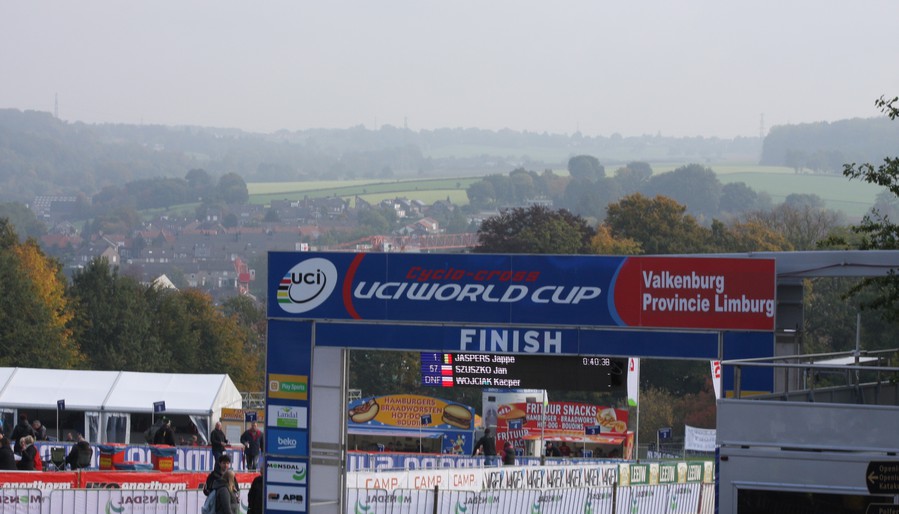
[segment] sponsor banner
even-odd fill
[[[639,370],[640,360],[639,358],[628,358],[627,385],[627,399],[629,407],[637,407],[639,402],[639,382],[640,374]]]
[[[305,461],[293,461],[270,459],[265,462],[266,474],[265,472],[267,482],[298,485],[307,485],[308,469]]]
[[[434,429],[469,430],[473,428],[474,412],[471,407],[437,398],[411,394],[399,394],[366,398],[348,403],[348,427],[389,427]],[[425,419],[426,423],[422,424],[422,417],[430,414],[430,419]]]
[[[644,485],[624,487],[618,488],[617,498],[618,512],[638,513],[667,512],[666,507],[667,494],[663,487]]]
[[[711,258],[426,254],[269,252],[268,317],[275,318],[392,321],[415,321],[691,328],[726,330],[773,330],[775,287],[774,260]]]
[[[162,490],[138,490],[104,489],[102,490],[80,490],[60,491],[53,494],[51,502],[54,506],[58,505],[62,507],[57,511],[56,507],[52,511],[63,513],[89,512],[115,514],[129,514],[133,513],[148,514],[167,514],[177,510],[178,500],[173,492]]]
[[[266,434],[266,439],[267,453],[271,454],[297,456],[308,456],[308,432],[304,430],[286,430],[269,428]]]
[[[297,375],[279,374],[271,373],[268,377],[268,398],[274,398],[292,400],[302,400],[304,401],[308,399],[308,375]]]
[[[349,489],[347,493],[347,512],[362,514],[390,514],[398,512],[408,513],[430,512],[434,510],[434,496],[432,491],[418,491],[400,490],[388,492],[383,490]],[[441,497],[459,496],[456,492],[441,492]],[[449,510],[442,510],[439,512],[453,512]]]
[[[266,488],[266,511],[272,510],[276,510],[296,512],[307,512],[307,487],[293,487],[274,485],[268,485]]]
[[[300,407],[272,404],[268,405],[268,426],[272,427],[292,429],[308,429],[308,412],[306,407]]]
[[[721,398],[721,378],[722,380],[721,371],[721,364],[719,360],[710,360],[711,377],[715,394],[715,398]]]
[[[40,514],[49,510],[50,490],[43,491],[36,489],[12,488],[3,488],[0,492],[0,512],[13,512],[17,514]]]
[[[205,483],[208,473],[170,473],[148,472],[106,471],[80,471],[80,481],[76,487],[88,489],[121,489],[144,490],[163,490],[171,493],[184,490],[201,489]],[[234,473],[242,490],[249,487],[257,473]]]
[[[257,421],[261,423],[265,423],[265,412],[261,409],[246,409],[226,408],[222,408],[220,420],[227,423],[228,421],[235,422],[244,423],[248,414],[252,415],[255,414]]]
[[[717,446],[716,441],[716,429],[701,429],[685,425],[685,439],[684,448],[687,450],[693,450],[710,452],[714,452]]]

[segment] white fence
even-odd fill
[[[197,514],[206,498],[200,490],[175,491],[157,490],[101,489],[70,489],[49,491],[49,495],[37,489],[2,489],[0,493],[0,514]],[[241,512],[245,513],[247,508],[245,495],[241,496]]]

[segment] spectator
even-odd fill
[[[0,432],[0,470],[6,471],[7,470],[18,470],[14,453],[10,445],[9,438],[5,437]]]
[[[515,465],[515,449],[510,441],[505,441],[503,449],[503,465]]]
[[[561,456],[564,457],[570,457],[572,452],[571,453],[571,448],[563,441],[559,447],[559,451]]]
[[[222,428],[222,422],[217,422],[214,429],[210,435],[210,439],[211,449],[214,460],[214,468],[218,466],[219,461],[224,453],[226,445],[230,444]]]
[[[43,426],[40,420],[35,419],[32,423],[32,429],[33,427],[35,441],[44,441],[48,440],[47,433],[47,427]]]
[[[241,435],[240,442],[244,445],[244,449],[247,470],[252,471],[257,469],[259,456],[264,444],[263,433],[259,431],[256,422],[252,422],[250,428]]]
[[[154,435],[154,444],[159,445],[163,445],[176,446],[175,442],[174,431],[171,425],[171,420],[167,418],[163,418],[163,423]]]
[[[30,435],[22,437],[22,446],[23,446],[21,459],[18,462],[17,466],[19,470],[28,471],[42,471],[43,469],[41,460],[36,447],[34,445],[34,438]]]
[[[239,491],[238,486],[234,472],[229,469],[223,475],[221,479],[217,480],[214,486],[216,493],[216,514],[240,514],[239,495]]]
[[[255,477],[252,482],[248,494],[248,501],[247,514],[263,514],[263,478],[261,474]]]
[[[78,434],[76,443],[71,449],[65,460],[70,469],[77,469],[89,467],[89,460],[92,455],[93,451],[89,444],[80,433]]]
[[[480,451],[485,457],[485,466],[494,466],[496,463],[496,450],[495,441],[490,428],[486,428],[483,435],[476,443],[473,450],[472,456],[474,456]]]
[[[69,431],[66,435],[66,441],[69,442],[73,442],[75,441],[72,433],[70,432]]]
[[[222,455],[218,463],[209,474],[206,479],[203,490],[204,495],[208,496],[215,487],[215,483],[222,478],[225,472],[231,469],[231,459],[229,455]]]
[[[19,423],[14,428],[10,437],[14,443],[14,450],[16,454],[21,454],[22,448],[21,442],[23,437],[28,436],[34,436],[34,430],[29,422],[27,414],[21,413],[19,416]]]
[[[560,457],[561,455],[560,449],[556,447],[554,442],[550,441],[547,441],[546,446],[545,452],[545,456],[550,457]]]

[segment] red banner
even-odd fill
[[[524,450],[525,440],[541,437],[546,439],[569,438],[565,440],[579,440],[584,438],[588,427],[597,427],[598,435],[608,437],[610,442],[619,442],[627,432],[628,410],[574,402],[550,402],[545,405],[534,402],[532,403],[515,403],[499,405],[497,409],[497,445],[499,449],[506,440],[511,441],[516,448]],[[595,442],[601,442],[602,437],[592,438]]]
[[[624,325],[641,327],[672,327],[771,331],[774,327],[776,278],[774,260],[671,257],[629,257],[620,268],[614,283],[614,304],[618,317]]]

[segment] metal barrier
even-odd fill
[[[27,488],[17,488],[15,489],[4,489],[0,490],[0,514],[41,514],[44,502],[48,500],[39,489]]]
[[[71,489],[69,490],[55,490],[50,493],[49,509],[42,512],[49,514],[118,514],[126,511],[130,514],[179,514],[178,498],[163,490],[96,489]],[[193,511],[187,510],[179,511],[184,514],[198,512],[198,509]]]

